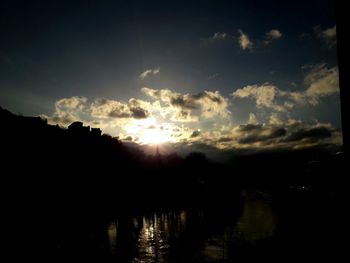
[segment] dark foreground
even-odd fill
[[[264,153],[247,156],[236,156],[231,162],[224,164],[210,162],[203,154],[195,153],[183,158],[173,154],[166,156],[148,156],[134,149],[127,148],[118,140],[109,136],[71,131],[48,125],[42,119],[17,116],[1,109],[0,116],[5,128],[0,130],[2,179],[1,188],[4,250],[6,254],[4,262],[213,262],[292,261],[296,262],[326,260],[338,263],[346,253],[347,213],[346,193],[348,188],[345,181],[347,165],[343,154],[329,147],[291,151]]]
[[[9,241],[13,250],[12,258],[15,263],[19,257],[25,260],[39,262],[185,262],[249,262],[267,260],[271,262],[290,261],[299,262],[329,259],[333,262],[340,262],[346,251],[346,244],[343,238],[348,221],[345,220],[347,206],[343,197],[330,193],[317,193],[304,189],[292,188],[282,192],[273,190],[243,189],[231,200],[224,200],[222,204],[218,203],[216,207],[200,207],[137,209],[119,209],[111,202],[108,214],[77,214],[80,208],[61,215],[46,214],[46,211],[33,211],[18,218],[9,230],[12,235]],[[153,200],[145,196],[151,207]]]

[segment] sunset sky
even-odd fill
[[[316,145],[341,144],[341,124],[334,1],[325,1],[131,1],[5,1],[0,4],[0,106],[24,115],[39,115],[48,119],[49,123],[65,126],[78,119],[88,125],[101,128],[103,132],[137,144],[166,144],[175,149],[186,147],[203,150],[298,148]]]

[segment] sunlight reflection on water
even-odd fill
[[[123,226],[116,221],[112,222],[107,228],[109,244],[112,254],[117,254],[127,250],[130,257],[124,262],[176,262],[177,255],[181,255],[181,257],[189,257],[187,261],[195,260],[204,261],[216,261],[230,258],[232,247],[233,249],[235,243],[253,243],[257,241],[266,239],[273,236],[277,222],[277,218],[271,206],[269,196],[257,191],[248,192],[243,192],[244,200],[243,208],[241,214],[228,220],[228,223],[224,225],[217,221],[217,217],[214,216],[215,219],[209,219],[206,213],[200,210],[195,212],[181,211],[172,211],[141,216],[124,220]],[[224,216],[220,215],[219,218]]]

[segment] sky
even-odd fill
[[[1,1],[0,11],[0,106],[13,112],[25,115],[41,116],[51,123],[66,127],[76,119],[92,127],[100,127],[104,132],[128,142],[142,145],[155,144],[165,144],[174,149],[187,148],[205,150],[300,148],[318,145],[341,144],[341,123],[336,39],[335,2],[330,0],[311,1],[131,1]]]

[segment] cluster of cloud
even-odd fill
[[[136,119],[144,119],[149,117],[152,106],[149,102],[144,101],[132,98],[127,102],[123,102],[115,100],[105,99],[97,99],[90,103],[87,98],[74,96],[73,97],[60,99],[55,104],[55,110],[52,116],[42,116],[45,118],[51,123],[58,124],[65,127],[75,121],[83,121],[89,124],[95,125],[101,125],[105,127],[112,123],[117,126],[119,123],[115,120]],[[126,122],[124,121],[119,121],[120,126]]]
[[[335,46],[336,46],[337,42],[336,27],[336,25],[333,25],[335,26],[324,29],[322,29],[320,25],[319,25],[314,28],[314,32],[317,38],[319,38],[327,47],[331,48]]]
[[[47,118],[50,123],[61,124],[59,125],[66,126],[70,124],[75,121],[80,119],[79,112],[84,112],[86,109],[87,98],[83,97],[73,96],[73,97],[61,99],[55,102],[55,111],[53,115],[49,117],[45,116],[42,116],[46,118]]]
[[[339,93],[339,78],[338,69],[335,67],[331,68],[327,68],[326,64],[320,64],[313,66],[308,66],[303,68],[311,68],[310,72],[304,77],[304,85],[306,86],[306,90],[302,91],[285,91],[280,89],[274,85],[267,83],[260,85],[251,85],[238,89],[232,93],[232,96],[238,98],[247,98],[254,99],[256,104],[257,108],[268,108],[280,112],[284,112],[293,108],[297,104],[305,104],[318,105],[321,99],[324,97]]]
[[[232,38],[233,37],[229,34],[224,32],[218,32],[214,33],[214,34],[212,38],[214,40],[224,40]]]
[[[156,68],[152,69],[148,69],[141,73],[139,76],[140,79],[143,80],[148,77],[158,75],[160,72],[160,68]]]
[[[341,132],[329,124],[320,123],[316,121],[312,124],[306,123],[288,118],[281,119],[280,115],[287,116],[292,109],[299,105],[314,107],[321,103],[322,98],[339,93],[339,84],[338,69],[334,67],[330,68],[325,64],[302,67],[308,71],[304,78],[305,89],[301,91],[289,91],[280,89],[276,86],[268,83],[260,85],[249,85],[232,92],[233,101],[246,98],[253,100],[257,109],[266,109],[270,117],[261,123],[253,112],[249,114],[249,119],[243,124],[231,124],[235,116],[229,111],[230,100],[218,91],[205,91],[193,94],[177,92],[169,89],[156,89],[144,87],[140,90],[148,98],[144,100],[133,98],[126,101],[99,98],[91,101],[84,97],[75,96],[56,100],[54,113],[50,116],[44,116],[51,123],[67,126],[78,119],[88,125],[101,127],[106,132],[113,133],[128,141],[139,143],[148,139],[156,133],[163,137],[165,141],[189,146],[198,145],[212,149],[248,149],[293,148],[308,147],[323,144],[341,144]]]
[[[233,35],[229,33],[225,32],[215,32],[212,37],[203,39],[201,39],[203,43],[210,44],[217,42],[227,41],[234,40],[238,43],[239,47],[243,50],[253,50],[254,44],[249,35],[241,29],[238,29],[237,34],[238,35]],[[265,46],[270,44],[274,41],[282,37],[282,34],[280,30],[276,29],[272,29],[267,32],[266,33],[263,42]],[[259,39],[257,42],[261,42]]]
[[[100,127],[106,132],[121,136],[126,138],[131,132],[134,137],[138,137],[146,129],[152,127],[164,133],[164,127],[171,127],[171,133],[168,137],[176,138],[178,140],[192,136],[197,137],[200,131],[194,132],[187,127],[175,125],[176,123],[199,124],[198,122],[204,120],[210,120],[227,119],[230,115],[230,111],[228,110],[229,100],[223,96],[217,91],[206,91],[195,94],[184,94],[172,91],[168,89],[159,89],[143,88],[142,92],[151,99],[149,101],[132,98],[125,102],[123,101],[101,98],[89,102],[87,98],[74,96],[69,98],[64,98],[56,101],[54,113],[50,116],[41,116],[48,119],[49,123],[56,124],[66,127],[74,121],[82,121],[87,125]]]
[[[278,39],[282,37],[282,33],[277,29],[273,29],[271,30],[266,33],[264,43],[267,45],[272,43],[272,41]]]
[[[158,90],[145,87],[142,88],[142,92],[151,98],[159,101],[162,105],[162,113],[163,118],[173,121],[190,122],[198,121],[200,117],[206,119],[216,117],[214,116],[228,117],[230,113],[228,109],[229,104],[228,99],[224,97],[217,91],[206,91],[196,94],[183,94],[166,89],[162,89]]]
[[[126,118],[143,119],[149,117],[149,112],[147,109],[151,107],[148,102],[132,98],[126,103],[120,102],[115,100],[103,99],[98,99],[93,102],[90,106],[91,116],[101,118],[109,118],[107,117],[116,118]]]
[[[238,31],[239,35],[239,39],[238,40],[240,47],[244,50],[248,49],[252,49],[253,48],[253,44],[248,35],[245,33],[240,29]]]
[[[186,140],[182,140],[179,144],[190,146],[199,146],[214,149],[226,150],[239,149],[262,150],[275,149],[298,149],[318,146],[337,145],[342,145],[342,138],[340,130],[327,123],[322,123],[316,122],[312,124],[305,123],[299,120],[290,119],[285,123],[274,124],[268,123],[243,124],[234,127],[230,130],[225,132],[202,132],[195,135]]]

